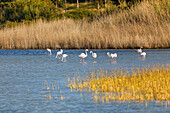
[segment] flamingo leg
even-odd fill
[[[59,59],[61,59],[62,55],[61,56],[60,54]]]
[[[111,62],[117,61],[116,60],[114,57],[113,60]]]
[[[49,55],[49,52],[47,50],[47,55]]]

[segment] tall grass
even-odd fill
[[[72,89],[76,89],[80,92],[84,90],[87,93],[92,93],[93,95],[93,99],[96,101],[119,101],[123,102],[128,101],[138,101],[142,102],[151,101],[169,101],[170,99],[169,87],[170,75],[170,68],[168,64],[167,67],[163,66],[155,66],[138,69],[134,70],[133,69],[131,73],[126,73],[121,70],[114,71],[112,72],[108,72],[104,73],[103,71],[96,72],[92,72],[88,77],[87,75],[82,79],[77,78],[79,77],[74,77],[73,80],[68,79],[69,83],[68,86]]]
[[[146,48],[170,48],[170,39],[169,41],[170,33],[170,18],[169,14],[170,10],[170,3],[166,0],[153,0],[151,1],[146,1],[139,3],[128,9],[120,11],[114,12],[111,15],[98,18],[91,22],[87,20],[74,21],[70,19],[65,19],[56,21],[52,21],[48,22],[40,20],[39,21],[29,25],[24,24],[16,27],[10,28],[6,28],[0,31],[0,49],[15,49],[17,48],[22,49],[38,49],[53,48],[51,49],[63,48],[67,49],[74,48],[80,49],[81,48],[88,48],[99,49],[114,48],[118,49],[127,48],[134,48],[142,46]]]

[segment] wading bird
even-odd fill
[[[93,53],[93,51],[90,51],[91,54],[92,52],[92,56],[94,58],[94,62],[96,57],[97,59],[97,54],[95,53]]]
[[[145,58],[146,54],[146,52],[142,52],[141,55],[143,56],[143,60]]]
[[[63,50],[61,48],[60,51],[57,52],[56,57],[56,59],[59,55],[61,58],[62,53],[63,55]]]
[[[114,62],[116,59],[115,58],[117,57],[117,53],[113,53],[115,54],[107,52],[107,54],[111,59],[112,57]]]
[[[142,48],[144,47],[140,47],[140,49],[137,49],[136,51],[138,54],[138,56],[139,58],[139,54],[142,53]]]
[[[84,58],[87,57],[87,51],[88,51],[88,49],[85,50],[85,53],[82,53],[78,56],[81,57],[80,63],[82,61],[82,58],[84,63]],[[85,53],[86,53],[86,54]]]
[[[52,55],[51,49],[48,48],[46,49],[49,55]]]
[[[62,61],[64,60],[66,63],[66,58],[68,55],[67,54],[63,54],[61,62]]]

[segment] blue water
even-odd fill
[[[145,58],[141,56],[138,57],[138,53],[134,52],[136,50],[93,50],[98,56],[95,62],[92,57],[88,51],[88,57],[86,58],[84,63],[81,63],[78,55],[85,50],[64,50],[64,53],[68,55],[66,62],[62,62],[61,59],[56,59],[55,56],[58,50],[52,50],[53,55],[47,55],[45,50],[0,50],[0,112],[23,112],[39,112],[43,113],[50,112],[74,112],[72,113],[87,112],[95,113],[125,112],[134,113],[139,112],[143,113],[144,112],[154,113],[163,112],[170,112],[169,105],[167,108],[163,105],[150,102],[146,108],[145,103],[141,103],[132,102],[128,103],[118,103],[114,101],[106,102],[104,103],[100,102],[96,102],[91,99],[92,95],[84,92],[81,93],[74,90],[71,91],[67,85],[67,81],[68,77],[73,78],[74,76],[78,76],[82,77],[94,70],[98,70],[102,69],[111,71],[120,68],[127,70],[129,69],[136,68],[145,67],[155,65],[170,64],[170,49],[154,50],[144,50],[147,54]],[[110,61],[113,60],[106,55],[107,52],[116,53],[118,54],[116,61],[112,62]],[[50,101],[48,98],[50,93],[52,98]],[[61,95],[65,97],[65,99],[61,101]],[[50,88],[50,90],[47,90],[47,83]],[[54,89],[51,88],[54,87]]]

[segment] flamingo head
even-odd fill
[[[92,51],[89,52],[92,53]]]
[[[84,50],[87,51],[88,51],[88,49]]]
[[[108,55],[111,53],[107,52],[107,56]]]

